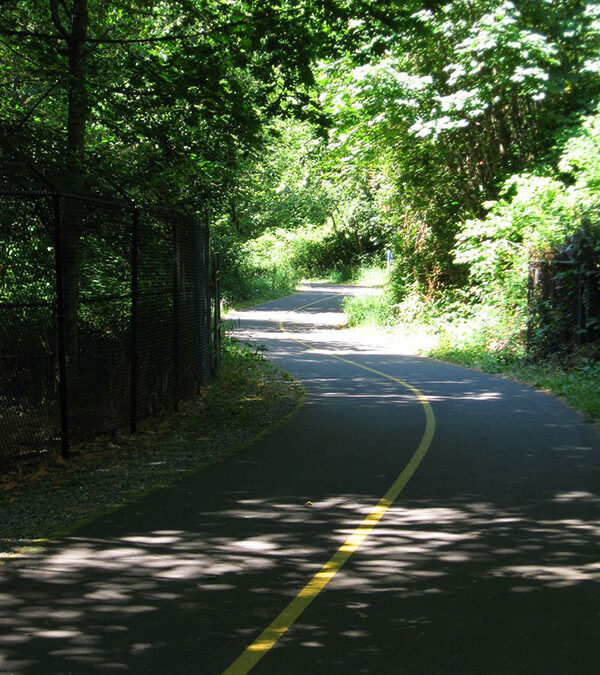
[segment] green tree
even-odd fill
[[[386,189],[376,197],[393,227],[400,288],[413,279],[430,292],[449,284],[464,281],[463,270],[455,265],[451,252],[458,227],[462,219],[483,214],[482,203],[495,196],[504,176],[527,165],[547,147],[554,131],[564,123],[570,111],[592,102],[597,92],[597,75],[593,72],[598,46],[598,4],[581,2],[549,3],[532,0],[517,6],[510,2],[462,0],[415,12],[403,31],[388,36],[381,56],[365,60],[363,50],[372,57],[371,43],[329,65],[323,70],[324,106],[334,120],[331,148],[336,162],[348,172],[358,171],[385,177],[375,182]]]
[[[308,118],[318,114],[311,94],[313,57],[330,43],[336,25],[345,15],[336,2],[237,0],[233,2],[182,0],[129,2],[92,0],[22,0],[9,3],[0,21],[2,80],[0,94],[1,144],[7,178],[23,182],[25,174],[39,176],[65,193],[84,194],[94,189],[120,193],[146,204],[176,202],[198,212],[207,198],[223,199],[235,176],[240,159],[262,140],[261,127],[276,112],[296,112]],[[64,277],[69,353],[76,354],[82,215],[75,202],[66,200],[63,210]]]

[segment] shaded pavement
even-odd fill
[[[417,386],[432,404],[437,430],[425,460],[378,526],[272,650],[258,664],[252,673],[391,673],[594,674],[600,662],[600,446],[594,430],[558,400],[514,382],[398,352],[398,344],[361,342],[354,334],[338,330],[340,300],[346,289],[315,284],[304,292],[241,314],[236,321],[239,337],[267,345],[269,358],[304,382],[308,399],[298,415],[245,453],[94,522],[53,545],[0,568],[0,672],[21,675],[37,673],[221,673],[239,656],[340,546],[403,469],[422,440],[425,422],[423,407],[410,390],[349,361]]]

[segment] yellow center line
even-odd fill
[[[407,464],[383,496],[364,519],[333,555],[289,603],[284,609],[225,671],[222,675],[246,675],[289,629],[302,613],[323,590],[363,542],[397,499],[418,468],[430,447],[435,431],[435,417],[430,403],[427,398],[419,389],[408,383],[383,372],[332,354],[326,354],[329,357],[367,371],[399,384],[413,393],[423,408],[425,416],[425,430],[419,445]],[[298,311],[336,296],[332,295],[306,304],[296,309]],[[291,340],[311,350],[317,350],[314,346],[291,337]],[[285,331],[284,325],[280,321],[280,330]]]

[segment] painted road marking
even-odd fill
[[[308,606],[325,588],[346,562],[356,551],[397,499],[416,471],[429,449],[435,432],[435,417],[430,402],[422,392],[411,384],[380,371],[332,354],[325,354],[329,357],[367,371],[392,381],[411,391],[423,408],[425,416],[425,431],[418,447],[405,467],[378,503],[332,556],[261,634],[238,658],[235,662],[224,671],[223,675],[246,675],[289,629]],[[293,311],[298,311],[336,296],[331,295],[304,305]],[[291,337],[291,340],[311,350],[317,350],[314,346]],[[281,330],[285,332],[285,327],[280,323]]]

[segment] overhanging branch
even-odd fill
[[[189,40],[221,33],[238,26],[251,24],[255,20],[267,17],[266,13],[222,25],[210,30],[202,30],[197,32],[181,34],[172,34],[143,38],[99,38],[87,37],[79,41],[90,44],[140,44],[149,43],[172,42]],[[40,39],[47,41],[58,41],[67,39],[63,33],[54,34],[36,31],[16,30],[0,28],[0,35],[19,37],[28,37]],[[70,40],[76,40],[72,37],[69,37]]]

